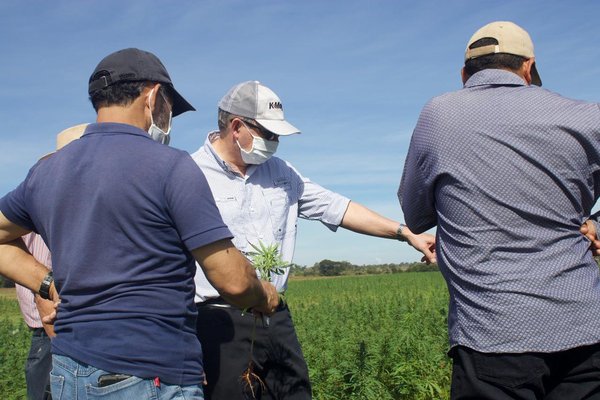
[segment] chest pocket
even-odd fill
[[[279,179],[275,179],[272,187],[263,187],[263,194],[269,210],[269,216],[271,220],[271,224],[274,237],[278,241],[282,239],[286,232],[287,228],[287,223],[290,210],[290,204],[294,201],[292,191],[290,180],[286,178]]]
[[[238,201],[235,196],[231,195],[232,196],[221,196],[219,197],[215,196],[215,203],[216,203],[224,223],[231,229],[239,224],[242,220],[239,214],[240,206]]]

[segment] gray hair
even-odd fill
[[[219,108],[218,111],[218,127],[220,131],[223,131],[231,121],[232,119],[237,118],[242,119],[240,120],[244,121],[248,123],[255,124],[257,123],[252,119],[230,113]]]

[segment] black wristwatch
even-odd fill
[[[54,280],[52,271],[50,271],[45,277],[42,282],[38,291],[38,293],[42,299],[50,300],[50,289],[51,285]]]

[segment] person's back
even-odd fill
[[[600,314],[600,273],[590,250],[590,243],[580,230],[600,194],[600,108],[595,104],[567,99],[541,88],[531,40],[526,31],[511,22],[499,21],[484,26],[473,35],[465,51],[465,65],[462,71],[463,89],[434,98],[424,107],[413,134],[398,195],[409,227],[418,233],[437,225],[437,259],[450,291],[448,330],[453,362],[452,399],[581,399],[600,392],[600,372],[597,367],[600,351],[600,322],[595,316]]]
[[[29,184],[37,189],[32,195],[31,217],[40,222],[39,229],[53,250],[56,283],[61,289],[60,317],[56,324],[57,338],[54,342],[54,350],[105,368],[119,363],[128,364],[149,354],[157,354],[155,363],[170,364],[201,371],[201,351],[195,336],[194,304],[190,294],[193,290],[194,260],[180,239],[188,242],[192,240],[198,245],[209,243],[219,226],[207,224],[206,231],[193,232],[194,236],[180,238],[176,228],[185,225],[185,220],[170,220],[179,215],[178,192],[198,188],[181,187],[173,189],[179,182],[203,180],[188,154],[156,143],[144,132],[124,124],[92,124],[82,137],[45,161],[44,168],[35,169],[29,178]],[[156,375],[173,382],[181,381],[180,372],[163,371],[157,366]],[[128,334],[129,340],[123,340],[120,332],[139,332],[143,335]],[[47,198],[61,207],[47,208]],[[210,197],[210,191],[194,193]],[[168,352],[163,351],[166,343],[172,349]],[[181,311],[184,303],[188,311],[184,315]],[[186,163],[190,174],[184,177]],[[156,329],[157,322],[162,326],[161,330]],[[204,211],[210,216],[210,207]]]
[[[600,322],[591,321],[576,334],[565,328],[565,319],[587,321],[592,309],[600,313],[600,281],[596,265],[589,251],[589,242],[579,231],[600,193],[600,176],[595,173],[600,166],[600,114],[598,105],[570,100],[535,86],[527,86],[514,73],[490,68],[473,75],[462,90],[435,98],[425,108],[413,139],[413,147],[429,149],[419,167],[435,176],[438,244],[447,250],[438,254],[438,261],[448,277],[457,319],[464,322],[453,327],[453,342],[467,343],[481,351],[556,351],[568,346],[589,344],[591,332],[600,332]],[[406,216],[411,229],[422,224],[419,218]],[[504,310],[502,317],[497,314],[498,306]],[[407,196],[404,204],[410,203],[412,198]]]

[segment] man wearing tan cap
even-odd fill
[[[250,263],[230,242],[232,235],[221,218],[206,180],[188,153],[168,147],[172,117],[194,109],[176,90],[162,62],[153,53],[131,48],[111,53],[99,62],[89,80],[88,91],[98,122],[88,125],[83,136],[33,167],[23,183],[0,199],[0,254],[0,273],[38,293],[43,298],[57,299],[55,287],[61,296],[55,326],[56,336],[52,341],[53,364],[51,384],[53,400],[78,398],[129,399],[202,399],[203,368],[201,347],[195,333],[194,278],[196,260],[224,298],[238,306],[269,314],[278,306],[278,297],[272,284],[259,282]],[[19,238],[30,231],[40,233],[52,253],[54,276],[25,252]]]
[[[600,194],[600,109],[598,104],[572,100],[542,89],[532,42],[527,32],[513,23],[501,21],[488,24],[476,32],[468,42],[462,71],[463,89],[434,98],[424,107],[413,134],[398,195],[409,227],[416,233],[437,226],[438,263],[450,290],[448,326],[453,370],[451,399],[585,399],[600,397],[600,274],[590,251],[590,242],[579,232]]]
[[[55,335],[53,325],[42,322],[42,317],[51,314],[54,310],[54,302],[44,299],[27,288],[19,284],[15,285],[18,303],[25,322],[31,331],[31,342],[25,368],[25,373],[27,388],[27,396],[29,400],[51,400],[50,385],[50,371],[52,367],[51,346],[50,338]],[[29,233],[22,238],[27,248],[36,260],[51,270],[52,264],[50,252],[40,235],[33,233]],[[87,124],[81,124],[64,130],[57,135],[57,151],[82,135]],[[43,158],[50,157],[55,151],[42,157]]]
[[[276,245],[283,262],[280,274],[273,274],[271,280],[280,294],[285,292],[295,246],[298,218],[320,221],[333,232],[342,227],[359,233],[406,242],[423,253],[427,262],[435,261],[433,235],[415,235],[401,223],[384,217],[345,197],[324,188],[300,175],[290,164],[274,155],[282,138],[284,142],[301,131],[285,120],[283,102],[271,89],[257,81],[246,81],[232,87],[218,104],[218,130],[209,133],[205,143],[192,157],[204,172],[223,218],[234,235],[233,243],[251,258],[256,247]],[[208,384],[205,395],[207,399],[241,400],[251,396],[264,399],[311,399],[311,390],[307,368],[287,305],[283,302],[267,323],[263,321],[256,323],[253,316],[231,306],[221,297],[199,268],[196,277],[196,300],[198,304],[198,336],[204,348],[204,360]],[[254,336],[254,350],[251,356],[255,372],[265,385],[256,384],[252,394],[249,385],[239,380],[248,365],[248,359],[239,355],[250,351],[249,345]]]

